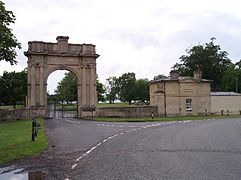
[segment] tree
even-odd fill
[[[163,74],[158,74],[160,75],[154,76],[154,80],[157,80],[162,78],[166,78],[167,77]]]
[[[5,8],[4,3],[0,1],[0,61],[5,60],[5,61],[10,62],[11,65],[15,64],[18,62],[14,59],[16,58],[16,53],[15,48],[19,48],[20,49],[21,47],[20,43],[19,43],[14,35],[13,36],[12,30],[13,29],[9,28],[10,24],[15,22],[16,19],[12,11],[7,11]]]
[[[107,80],[107,83],[105,87],[106,91],[106,95],[105,99],[109,101],[109,103],[114,103],[114,102],[117,98],[119,90],[118,83],[118,78],[114,76],[113,77],[109,77]]]
[[[223,89],[226,91],[228,91],[241,92],[241,69],[240,62],[236,63],[235,65],[233,64],[227,69],[223,77],[222,81],[223,85]]]
[[[135,86],[135,100],[139,100],[143,102],[149,101],[149,83],[148,79],[138,79],[137,81],[136,79]]]
[[[212,38],[210,42],[203,45],[197,45],[191,48],[186,50],[187,54],[180,57],[181,62],[180,63],[176,63],[173,67],[173,69],[179,70],[179,73],[184,76],[193,76],[193,72],[197,69],[197,64],[200,68],[204,79],[210,79],[215,81],[212,85],[212,90],[221,90],[223,89],[223,85],[222,80],[224,75],[226,71],[232,64],[230,60],[227,56],[229,54],[225,51],[221,51],[221,49],[219,45],[215,45],[214,42],[215,38]]]
[[[65,77],[59,82],[56,91],[55,89],[56,96],[52,96],[56,99],[56,98],[62,101],[66,101],[68,103],[73,101],[77,101],[77,80],[76,76],[72,73],[71,72],[67,72],[66,74],[65,72]],[[96,84],[96,88],[98,96],[98,100],[100,101],[104,101],[105,100],[103,95],[105,92],[105,90],[103,84],[98,80],[98,76],[97,75]]]
[[[133,73],[128,72],[130,73],[125,73],[118,78],[118,82],[119,92],[120,100],[124,102],[128,102],[130,105],[132,100],[135,100],[135,81],[136,83],[135,73],[131,72]]]
[[[27,95],[27,71],[25,68],[25,70],[21,72],[17,72],[13,71],[14,72],[7,72],[6,70],[0,78],[0,103],[2,103],[8,105],[13,105],[15,109],[17,103],[22,104],[24,104],[26,95]]]
[[[98,97],[98,101],[104,102],[105,101],[104,92],[105,94],[105,89],[103,84],[99,81],[98,77],[97,75],[96,84],[96,88]]]
[[[65,77],[59,82],[56,90],[55,91],[59,99],[59,100],[64,101],[64,100],[68,103],[73,101],[77,101],[77,81],[76,77],[73,73],[69,72],[67,72],[66,74],[65,72]]]

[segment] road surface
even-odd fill
[[[69,179],[124,180],[174,179],[217,179],[221,180],[234,179],[241,179],[241,119],[232,119],[172,122],[134,123],[115,123],[107,122],[103,123],[99,122],[74,119],[63,119],[46,119],[47,131],[51,141],[49,150],[40,157],[28,160],[28,167],[42,170],[47,172],[47,179]]]

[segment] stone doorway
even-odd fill
[[[69,44],[68,41],[69,37],[65,36],[57,36],[57,43],[51,43],[39,41],[32,41],[28,43],[28,51],[24,53],[28,58],[28,87],[27,106],[29,110],[30,114],[34,113],[40,116],[48,117],[47,96],[47,79],[51,73],[57,70],[67,70],[71,72],[75,75],[77,79],[78,110],[77,114],[78,118],[83,117],[92,116],[95,112],[96,105],[97,101],[96,84],[96,60],[99,56],[95,50],[95,45],[89,44]]]

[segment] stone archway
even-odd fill
[[[78,83],[77,87],[78,101],[78,117],[82,117],[91,116],[95,113],[96,104],[97,100],[96,85],[96,60],[99,56],[95,50],[95,45],[89,44],[69,44],[68,41],[69,37],[65,36],[58,36],[56,39],[58,43],[53,43],[38,41],[32,41],[28,43],[28,51],[24,53],[28,58],[28,87],[27,106],[30,111],[30,113],[34,112],[38,115],[45,117],[47,117],[47,80],[49,75],[53,72],[57,70],[68,70],[75,74]]]

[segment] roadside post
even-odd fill
[[[36,118],[33,117],[32,120],[32,141],[35,141],[35,137],[36,139],[38,132],[39,127],[40,129],[40,124],[37,122]]]

